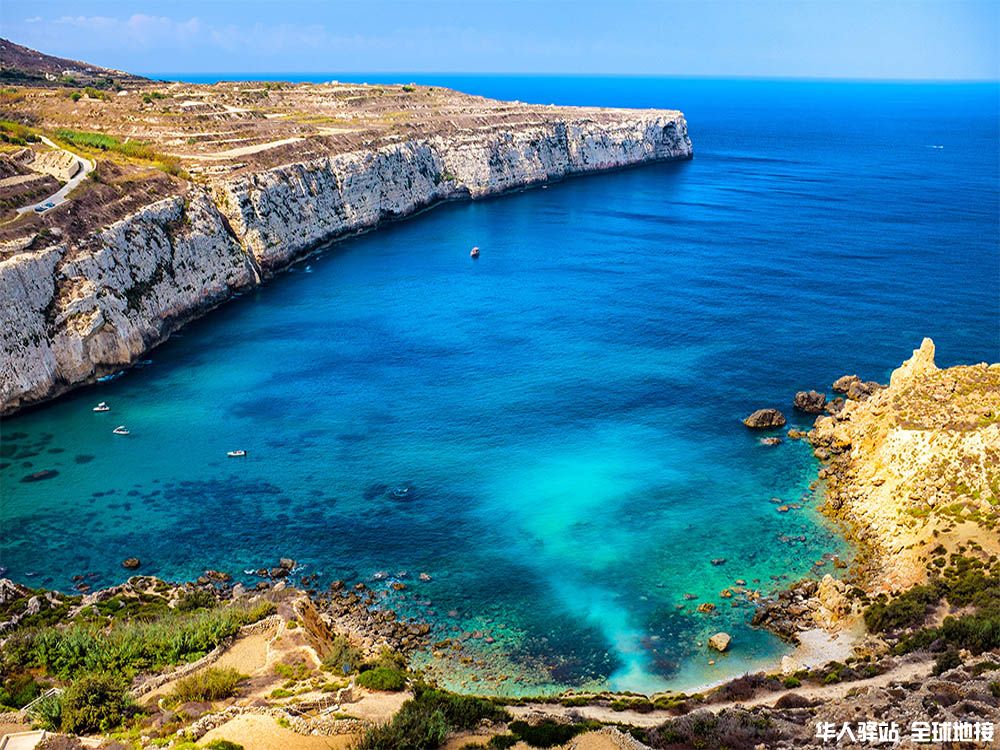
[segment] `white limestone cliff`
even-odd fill
[[[0,263],[0,413],[7,414],[127,366],[187,322],[324,243],[445,200],[481,197],[573,175],[626,167],[647,162],[690,158],[693,152],[683,116],[675,112],[623,111],[601,119],[557,120],[439,136],[282,166],[203,187],[191,185],[187,195],[164,199],[86,237],[16,254]]]

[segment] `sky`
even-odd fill
[[[0,36],[48,53],[138,73],[241,72],[467,72],[617,74],[732,77],[996,80],[1000,77],[1000,0],[547,0],[443,0],[346,2],[342,0],[103,0],[0,0]]]

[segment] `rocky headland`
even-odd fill
[[[997,525],[1000,520],[1000,364],[982,364],[939,369],[935,364],[935,346],[926,338],[912,356],[892,373],[888,387],[858,390],[835,414],[819,417],[808,437],[824,466],[820,473],[826,497],[826,512],[843,521],[864,550],[859,582],[872,593],[899,591],[926,580],[928,560],[976,543],[989,555],[1000,553]],[[848,392],[861,381],[848,377]]]
[[[434,87],[400,85],[219,83],[210,87],[127,78],[101,89],[13,87],[0,102],[0,119],[14,124],[4,134],[0,158],[13,172],[53,158],[43,136],[65,151],[96,162],[96,168],[64,202],[48,210],[0,214],[0,291],[5,301],[0,317],[0,413],[8,414],[130,365],[188,321],[237,294],[257,286],[289,264],[329,242],[449,200],[477,199],[573,176],[693,156],[685,119],[678,111],[541,106],[495,101]]]

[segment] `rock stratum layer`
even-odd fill
[[[129,365],[188,321],[239,292],[263,283],[271,274],[324,243],[446,200],[482,197],[574,175],[626,167],[648,162],[691,158],[692,148],[683,116],[675,111],[582,110],[574,120],[560,107],[551,118],[494,127],[482,127],[299,161],[252,172],[245,171],[208,184],[189,183],[185,192],[153,202],[106,227],[71,237],[54,233],[0,261],[0,295],[4,300],[0,317],[0,412],[9,414]]]

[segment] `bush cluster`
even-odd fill
[[[177,704],[195,701],[211,701],[222,700],[232,696],[236,693],[239,683],[247,677],[231,668],[210,668],[191,675],[180,680],[171,694],[170,699]]]
[[[648,732],[644,742],[654,748],[665,748],[678,746],[702,749],[752,750],[758,746],[773,747],[780,738],[780,734],[769,718],[756,715],[741,709],[725,709],[717,714],[707,711],[698,711],[668,722]]]
[[[0,686],[0,713],[6,708],[13,709],[19,709],[36,699],[42,693],[42,686],[29,674],[19,674],[6,678]]]
[[[433,750],[441,746],[448,734],[454,731],[474,728],[484,719],[495,721],[506,721],[510,718],[506,711],[487,700],[458,695],[420,685],[415,687],[414,699],[406,701],[390,722],[368,729],[357,745],[357,750],[396,750],[403,747],[412,750]]]
[[[949,565],[942,573],[941,577],[930,584],[938,593],[938,600],[945,599],[951,606],[968,608],[973,611],[957,616],[947,616],[940,626],[919,629],[903,637],[897,647],[897,652],[904,653],[938,644],[946,650],[957,650],[966,649],[977,655],[1000,647],[1000,574],[981,560],[954,554]],[[909,595],[912,589],[896,598],[893,603]]]
[[[130,677],[140,671],[153,670],[199,658],[236,633],[241,626],[259,620],[274,610],[269,602],[253,605],[223,607],[191,613],[172,613],[164,615],[151,622],[115,622],[106,630],[92,624],[76,624],[64,629],[49,628],[31,629],[13,634],[5,645],[4,659],[22,667],[40,667],[60,678],[71,679],[82,673],[101,673]]]
[[[403,689],[406,684],[406,674],[398,669],[379,666],[361,673],[357,678],[357,685],[370,690],[397,692]]]
[[[363,661],[362,655],[351,643],[347,637],[338,634],[332,639],[329,649],[323,658],[323,664],[327,669],[339,673],[349,674],[359,667]]]
[[[127,157],[152,162],[158,167],[171,174],[179,174],[181,170],[179,164],[179,160],[175,157],[157,152],[152,146],[142,141],[132,140],[123,141],[111,135],[93,132],[81,131],[65,128],[59,128],[55,134],[59,140],[76,147],[117,153]]]
[[[89,674],[78,677],[61,696],[61,714],[60,729],[65,732],[75,734],[85,734],[95,732],[106,733],[118,727],[139,710],[129,695],[125,682],[108,674]]]

